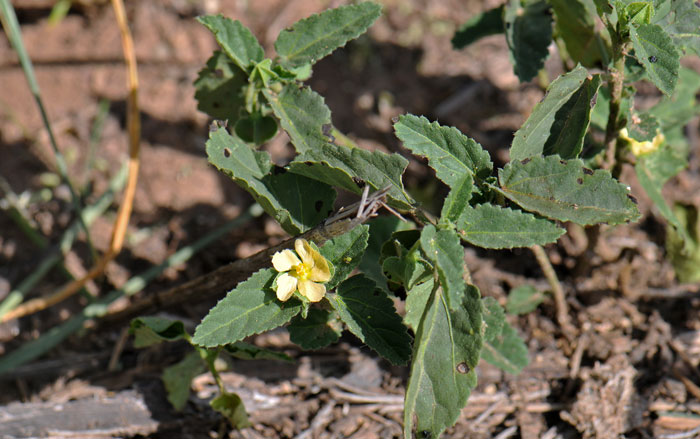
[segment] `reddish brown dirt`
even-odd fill
[[[519,376],[509,376],[486,364],[479,365],[479,385],[457,424],[444,436],[454,438],[660,437],[700,427],[700,301],[697,285],[679,285],[664,254],[664,227],[627,168],[622,177],[639,199],[644,218],[637,224],[600,230],[598,245],[586,252],[587,234],[575,226],[558,244],[546,249],[567,291],[572,320],[580,335],[570,341],[559,330],[551,300],[529,315],[509,318],[527,342],[532,362]],[[282,331],[259,336],[250,341],[286,351],[296,363],[236,362],[223,378],[245,400],[254,427],[234,432],[206,405],[214,387],[207,375],[196,378],[187,408],[178,415],[167,403],[158,373],[181,357],[185,346],[171,345],[136,351],[129,342],[117,349],[127,321],[81,332],[1,382],[0,404],[103,400],[114,392],[135,391],[158,425],[109,433],[123,436],[273,438],[399,437],[401,430],[401,398],[408,370],[388,365],[347,335],[337,346],[315,352],[301,352]],[[203,149],[209,120],[196,110],[192,81],[216,45],[208,31],[194,21],[196,15],[220,12],[249,26],[270,53],[276,33],[296,20],[343,1],[299,0],[209,1],[162,0],[126,2],[139,65],[141,114],[143,127],[142,165],[127,247],[109,268],[105,279],[89,285],[93,294],[108,291],[246,209],[252,198],[208,165]],[[511,137],[543,94],[535,84],[519,84],[512,71],[502,36],[489,37],[463,51],[453,51],[448,43],[456,25],[483,8],[496,6],[500,1],[385,0],[385,14],[363,38],[319,63],[309,84],[326,98],[336,126],[366,147],[406,153],[392,135],[391,118],[405,112],[424,115],[456,127],[483,144],[499,163],[505,162]],[[53,27],[47,23],[52,0],[19,0],[14,2],[47,109],[75,185],[101,193],[126,158],[125,111],[126,83],[118,30],[108,1],[76,1],[70,14]],[[31,94],[7,39],[0,39],[0,173],[15,194],[36,194],[25,206],[27,215],[50,242],[55,243],[73,218],[65,186],[45,187],[43,174],[56,172],[55,161]],[[271,219],[258,219],[217,241],[183,266],[171,268],[139,296],[179,284],[281,240],[285,235]],[[528,249],[501,252],[469,251],[466,258],[476,286],[502,303],[511,288],[528,283],[546,291],[548,286]],[[0,300],[32,272],[45,252],[33,244],[4,211],[0,211]],[[75,297],[51,309],[0,327],[0,355],[10,352],[77,312],[87,301]],[[699,201],[697,118],[690,127],[694,165],[670,185],[667,198]],[[404,180],[429,209],[437,189],[426,165],[414,159]],[[97,144],[95,167],[84,173],[93,126],[102,99],[110,104]],[[91,227],[92,240],[100,251],[107,245],[116,206]],[[193,325],[208,311],[211,300],[166,311]],[[87,247],[82,240],[65,262],[76,277],[90,265]],[[31,294],[48,294],[66,281],[60,273],[52,273]],[[265,147],[280,161],[289,153],[281,135]],[[558,74],[556,58],[547,63],[552,75]],[[115,351],[114,369],[107,367]]]

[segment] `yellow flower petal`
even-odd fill
[[[295,249],[297,253],[300,257],[303,263],[307,264],[312,266],[314,261],[312,254],[314,251],[308,242],[304,239],[297,239],[295,242]]]
[[[277,287],[276,294],[278,299],[283,302],[288,300],[292,295],[297,288],[297,279],[290,275],[285,273],[277,278]]]
[[[320,284],[307,280],[299,282],[299,289],[300,293],[306,297],[312,302],[319,302],[324,296],[326,292],[326,287],[322,284]]]
[[[293,267],[301,263],[295,254],[291,250],[287,249],[280,252],[277,252],[273,255],[272,260],[273,267],[279,272],[284,272],[288,271]]]
[[[316,282],[328,282],[331,277],[330,269],[327,260],[319,253],[314,251],[313,258],[314,256],[314,265],[309,276],[309,279]]]

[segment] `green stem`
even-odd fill
[[[207,350],[197,347],[196,347],[200,353],[200,355],[204,355],[203,358],[206,362],[207,366],[215,381],[219,390],[222,395],[226,393],[225,389],[224,384],[216,368],[215,362],[218,357],[220,352],[222,348],[221,347],[211,350]]]
[[[622,95],[624,84],[624,72],[625,62],[624,43],[619,41],[615,41],[614,46],[614,63],[609,72],[608,82],[611,94],[609,106],[609,114],[606,128],[605,141],[606,156],[603,168],[612,170],[616,168],[617,154],[617,140],[619,136],[619,132],[621,128],[618,121],[620,114],[622,99]],[[616,37],[615,40],[620,40]]]
[[[539,245],[533,245],[531,249],[547,280],[550,285],[557,309],[556,314],[557,320],[564,333],[568,335],[575,333],[574,328],[569,319],[569,311],[565,295],[563,288],[549,259],[544,249]]]

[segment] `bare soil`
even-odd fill
[[[450,438],[599,438],[700,437],[700,298],[698,286],[678,284],[664,251],[665,226],[627,168],[621,179],[631,186],[644,216],[639,223],[613,228],[601,227],[596,246],[588,246],[591,234],[577,227],[547,250],[566,291],[577,336],[567,339],[556,322],[554,303],[550,299],[529,315],[508,318],[527,342],[532,362],[519,376],[507,375],[483,362],[479,367],[479,384],[457,424],[444,435]],[[236,361],[223,376],[229,389],[242,395],[254,427],[234,432],[207,404],[216,387],[206,374],[195,379],[188,406],[179,414],[170,407],[158,374],[186,353],[186,346],[171,343],[137,351],[126,336],[127,321],[112,321],[107,325],[90,325],[42,357],[0,378],[0,431],[8,437],[84,437],[381,438],[400,437],[406,368],[392,367],[348,335],[332,348],[303,353],[281,330],[251,338],[250,342],[287,352],[296,362]],[[128,244],[101,280],[88,285],[90,294],[102,295],[247,209],[252,198],[207,163],[204,151],[209,119],[197,111],[192,82],[216,45],[209,32],[193,19],[200,14],[224,13],[250,27],[270,54],[277,32],[299,19],[343,1],[299,0],[219,1],[156,0],[126,2],[139,64],[141,117],[143,126],[142,165]],[[518,84],[502,36],[489,37],[462,51],[452,51],[449,40],[456,26],[475,12],[498,5],[500,1],[385,0],[385,13],[368,34],[317,64],[310,85],[327,99],[336,126],[364,146],[407,154],[393,135],[391,118],[404,113],[422,114],[458,128],[487,148],[499,165],[505,162],[512,136],[544,93],[536,84]],[[18,0],[14,2],[59,146],[67,158],[74,184],[100,195],[127,157],[125,118],[126,79],[118,30],[110,4],[104,0],[76,0],[68,16],[53,26],[47,22],[53,0]],[[74,218],[65,186],[47,186],[47,175],[56,173],[55,161],[26,81],[7,40],[0,38],[0,172],[39,232],[53,245]],[[183,266],[172,267],[135,297],[116,304],[122,310],[132,302],[210,271],[285,239],[284,233],[270,218],[258,218],[215,242]],[[496,252],[469,249],[466,260],[480,292],[504,303],[509,289],[525,284],[549,288],[529,249]],[[3,209],[0,213],[0,300],[32,272],[46,252],[35,245]],[[0,326],[0,355],[10,352],[69,318],[87,304],[86,297],[75,297],[49,310]],[[700,203],[698,118],[687,129],[692,145],[691,167],[666,188],[667,199]],[[436,185],[428,166],[413,158],[404,181],[428,209],[445,189]],[[159,311],[195,326],[214,302],[206,300]],[[89,252],[83,238],[65,260],[67,269],[77,277],[91,266]],[[116,205],[90,228],[94,246],[106,250]],[[67,279],[55,269],[32,293],[32,297],[56,291]],[[285,137],[279,136],[265,147],[281,163],[291,153]],[[95,136],[95,122],[101,101],[110,104],[104,123]],[[552,78],[559,73],[560,64],[554,55],[547,63]],[[85,170],[92,147],[95,165]]]

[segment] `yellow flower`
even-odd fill
[[[292,251],[288,249],[275,253],[272,258],[273,267],[279,272],[283,273],[277,279],[277,298],[281,301],[287,301],[293,294],[297,290],[311,302],[318,302],[324,297],[326,290],[324,283],[329,281],[331,277],[328,261],[304,239],[296,239],[295,244],[295,249],[299,257]]]
[[[657,130],[657,135],[650,141],[645,141],[641,142],[634,139],[630,137],[626,128],[620,129],[620,137],[628,142],[630,146],[630,149],[634,155],[638,157],[652,152],[657,150],[665,140],[665,136]]]

